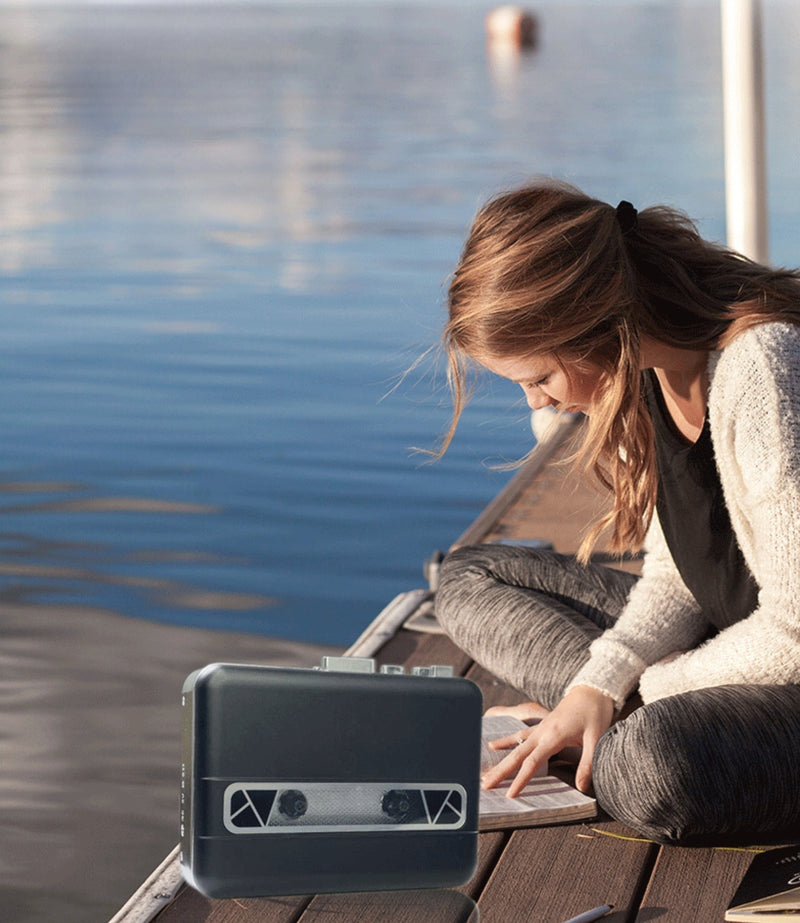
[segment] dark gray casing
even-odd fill
[[[478,686],[466,679],[223,664],[212,664],[190,675],[184,684],[181,813],[181,862],[186,881],[209,897],[250,897],[332,892],[451,887],[465,883],[474,872],[477,858],[480,732],[482,699]],[[328,832],[231,833],[223,818],[223,800],[232,783],[269,781],[300,787],[299,783],[364,783],[453,784],[466,792],[465,819],[459,829],[420,829],[357,830],[332,826]]]

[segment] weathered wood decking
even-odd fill
[[[480,834],[478,871],[461,891],[476,903],[483,923],[557,923],[603,903],[615,906],[606,923],[713,923],[719,921],[754,853],[741,850],[659,847],[604,816],[595,822]],[[179,882],[176,851],[114,919],[114,923],[136,923],[156,919],[158,923],[344,923],[386,920],[395,923],[464,923],[475,920],[457,899],[421,916],[419,906],[403,892],[382,896],[378,907],[373,897],[341,894],[213,902]],[[531,460],[455,544],[494,540],[545,538],[567,554],[576,550],[581,530],[598,509],[598,498],[556,461],[566,456],[569,426],[541,441]],[[472,661],[435,627],[428,594],[420,590],[394,602],[351,649],[352,654],[370,654],[380,663],[403,663],[408,667],[446,662],[481,686],[485,706],[516,703],[522,697]],[[621,566],[636,568],[635,560]]]

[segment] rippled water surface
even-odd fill
[[[487,193],[536,173],[557,174],[610,201],[669,202],[690,211],[709,237],[725,235],[718,7],[712,2],[547,2],[539,4],[542,40],[538,50],[522,56],[485,46],[481,2],[455,3],[0,7],[0,435],[0,624],[15,664],[5,713],[13,725],[2,786],[19,831],[46,787],[48,807],[23,840],[33,866],[65,869],[59,899],[20,897],[0,868],[0,890],[20,920],[86,920],[114,907],[174,838],[172,817],[154,822],[144,801],[111,843],[101,821],[74,823],[57,779],[66,765],[91,803],[91,774],[104,777],[111,803],[121,765],[128,784],[172,804],[171,739],[152,712],[136,711],[131,699],[175,658],[153,623],[242,631],[297,641],[347,645],[396,593],[420,585],[424,557],[454,541],[510,476],[488,466],[523,454],[532,442],[525,409],[512,387],[497,382],[476,400],[445,460],[425,467],[409,446],[432,446],[448,420],[446,388],[428,360],[404,379],[401,374],[438,338],[444,287],[474,210]],[[765,3],[772,254],[777,262],[797,264],[798,11],[791,3]],[[81,883],[80,860],[89,843],[115,855],[115,871]],[[94,730],[84,721],[94,670],[102,672],[106,716]],[[136,617],[140,675],[113,626],[115,615]],[[69,726],[98,743],[89,763],[71,766]],[[52,775],[26,799],[14,795],[31,765]],[[140,763],[143,734],[163,743],[164,763]],[[53,676],[46,703],[25,677]],[[123,704],[129,733],[113,735]],[[69,711],[77,677],[89,685]],[[92,659],[78,653],[91,635]]]
[[[481,463],[521,455],[530,441],[523,410],[506,387],[498,385],[467,420],[447,460],[422,470],[408,446],[431,446],[448,419],[443,381],[413,375],[392,392],[403,370],[436,339],[442,316],[442,288],[475,207],[484,194],[536,171],[565,176],[600,196],[675,202],[700,218],[709,234],[724,233],[718,31],[714,3],[547,4],[542,8],[542,47],[524,58],[486,52],[480,5],[389,4],[0,10],[0,140],[0,261],[3,311],[0,482],[3,498],[2,593],[17,602],[71,600],[145,618],[344,643],[395,593],[420,582],[420,565],[431,549],[449,545],[507,478]],[[790,100],[799,78],[778,20],[797,26],[789,7],[771,8],[771,88]],[[794,214],[792,201],[776,196],[779,245]],[[771,158],[780,168],[789,154],[776,144]],[[772,170],[775,187],[789,178]]]

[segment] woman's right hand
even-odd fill
[[[536,720],[540,720],[550,714],[550,710],[535,702],[525,702],[520,704],[512,706],[493,706],[487,709],[485,713],[486,716],[512,716],[524,722]]]
[[[553,755],[570,746],[578,746],[582,749],[580,761],[576,773],[576,788],[587,793],[591,787],[592,763],[595,747],[602,734],[611,726],[614,716],[614,700],[593,687],[579,685],[572,688],[550,713],[537,704],[536,709],[545,712],[540,722],[529,729],[492,742],[493,749],[514,748],[509,755],[482,777],[482,788],[489,789],[511,775],[515,776],[508,791],[508,797],[515,797],[534,775],[537,769]],[[515,708],[522,709],[536,704],[527,703]],[[502,713],[511,714],[511,708]],[[539,717],[532,714],[525,717]]]

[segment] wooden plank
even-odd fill
[[[148,923],[156,916],[160,909],[168,905],[176,896],[183,886],[179,863],[180,849],[177,845],[151,874],[137,891],[113,917],[109,923]]]
[[[614,836],[595,833],[586,825],[547,826],[514,831],[478,902],[482,919],[526,923],[558,923],[599,905],[612,904],[616,910],[606,918],[611,923],[619,923],[634,919],[643,883],[653,864],[656,850],[655,845],[635,839],[621,839],[632,833],[618,823],[605,823],[592,826]]]
[[[464,675],[472,663],[471,658],[457,647],[447,635],[418,632],[402,629],[375,654],[377,665],[390,664],[404,664],[408,673],[414,666],[427,666],[437,664],[453,666],[455,675]]]
[[[569,446],[564,446],[551,464],[530,483],[529,488],[486,533],[487,540],[530,538],[541,538],[550,541],[557,551],[568,554],[576,553],[585,532],[606,510],[611,497],[596,490],[587,480],[582,472],[567,462]],[[597,550],[606,550],[606,545],[601,540]]]
[[[568,554],[576,554],[585,530],[609,509],[610,495],[594,487],[587,479],[582,470],[569,461],[582,438],[584,423],[577,422],[561,431],[545,446],[537,446],[530,458],[509,483],[452,546],[457,547],[467,544],[502,540],[541,539],[551,542],[557,551]],[[602,536],[596,547],[600,553],[608,550]],[[541,447],[543,454],[542,459],[537,455]]]
[[[467,678],[473,681],[480,687],[483,694],[484,708],[500,705],[515,705],[527,700],[526,696],[499,680],[481,665],[473,662],[466,674]]]
[[[174,901],[157,916],[158,923],[193,923],[202,919],[206,923],[308,923],[322,920],[326,923],[359,923],[382,919],[413,923],[429,919],[438,923],[459,923],[468,919],[472,903],[445,896],[456,891],[474,901],[482,890],[507,842],[509,834],[501,831],[491,831],[479,835],[478,860],[476,871],[468,883],[457,889],[442,889],[426,903],[414,896],[419,892],[380,892],[374,895],[344,894],[253,899],[212,900],[184,885]],[[417,915],[424,907],[426,914]]]
[[[532,486],[554,467],[552,460],[565,457],[573,450],[573,437],[580,432],[582,425],[580,418],[565,418],[562,422],[537,443],[523,466],[501,492],[488,504],[477,518],[456,541],[452,547],[457,547],[487,540],[486,536],[492,532],[497,524],[509,516],[511,510],[519,504],[524,496],[532,491]]]
[[[296,923],[311,899],[309,896],[248,899],[211,900],[188,886],[183,886],[175,900],[157,915],[158,923],[226,923]]]
[[[392,923],[464,923],[473,922],[475,906],[473,901],[459,891],[446,889],[423,890],[369,893],[317,895],[303,914],[300,923],[380,923],[384,921]]]
[[[424,893],[416,891],[380,892],[373,894],[343,894],[255,899],[211,900],[185,886],[176,900],[159,914],[158,923],[184,923],[202,920],[206,923],[324,923],[367,923],[380,920],[390,920],[394,923],[418,923],[423,920],[430,920],[434,923],[466,923],[475,899],[480,893],[508,839],[508,835],[497,830],[480,835],[478,866],[470,882],[458,889],[444,889]]]
[[[459,889],[474,900],[478,899],[484,888],[500,856],[506,847],[510,834],[506,831],[488,831],[478,835],[478,862],[476,870],[470,881]]]
[[[452,546],[451,550],[468,544],[501,541],[508,542],[540,539],[551,543],[556,551],[566,554],[576,554],[585,533],[610,507],[610,496],[596,488],[589,482],[581,469],[574,466],[569,460],[582,433],[582,424],[567,430],[547,448],[546,463],[534,456],[520,470],[506,487]],[[641,571],[641,554],[611,555],[608,550],[608,534],[603,534],[599,539],[592,554],[592,561],[636,573]]]
[[[400,594],[391,601],[366,628],[359,637],[345,652],[347,656],[372,657],[403,625],[411,615],[422,608],[432,595],[429,589],[417,589]]]
[[[723,919],[725,910],[755,854],[755,851],[715,848],[702,849],[698,848],[662,847],[643,899],[637,921],[657,919],[666,923],[704,923]]]
[[[468,883],[457,889],[437,889],[426,891],[379,892],[372,894],[345,894],[317,895],[310,903],[297,923],[367,923],[384,920],[394,923],[419,923],[423,921],[436,923],[476,923],[475,902],[506,844],[509,835],[499,830],[479,835],[477,870]]]

